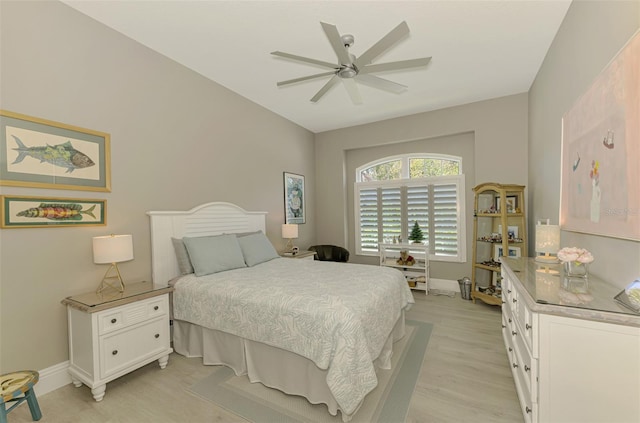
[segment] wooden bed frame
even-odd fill
[[[224,202],[211,202],[193,208],[187,211],[150,211],[146,214],[150,216],[152,266],[152,279],[155,286],[166,286],[170,280],[180,274],[174,249],[171,238],[181,238],[187,236],[196,236],[219,235],[225,233],[236,233],[256,231],[261,230],[266,233],[265,221],[267,212],[249,212],[233,204]]]

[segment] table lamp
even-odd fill
[[[298,238],[298,224],[282,224],[282,238],[288,239],[286,246],[286,252],[293,252],[294,247],[293,244],[293,240]]]
[[[535,246],[536,256],[535,261],[545,263],[559,263],[556,254],[560,248],[560,229],[559,225],[550,225],[548,219],[538,220],[535,230]]]
[[[99,264],[111,263],[110,266],[97,289],[96,293],[100,293],[108,287],[116,290],[120,292],[124,292],[125,286],[118,268],[117,263],[128,261],[133,259],[133,248],[132,235],[113,235],[93,237],[93,251],[94,263]],[[110,275],[113,271],[116,273]]]

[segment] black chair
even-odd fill
[[[349,251],[343,247],[332,245],[315,245],[308,248],[310,251],[314,251],[318,254],[315,255],[315,260],[326,261],[343,262],[347,262],[349,259]]]

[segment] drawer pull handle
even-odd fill
[[[529,368],[526,364],[524,367],[524,368],[526,372],[530,371],[530,366]]]
[[[518,302],[516,301],[518,300],[514,298],[512,301],[514,303]]]
[[[509,293],[513,292],[509,289],[507,291],[507,293],[511,294]]]
[[[154,305],[154,309],[156,312],[159,308],[160,307],[156,305],[155,307]]]
[[[510,347],[508,348],[509,352],[512,352],[514,350]]]
[[[531,413],[532,409],[527,406],[526,409],[526,413]]]
[[[156,339],[160,337],[160,335],[159,334],[155,334],[155,336],[154,336]]]
[[[528,324],[525,324],[525,329],[528,330],[532,328],[532,326]]]
[[[517,335],[517,332],[516,331],[512,331],[512,335],[515,336]]]
[[[513,362],[513,366],[512,364],[513,368],[517,368],[518,366],[518,364],[514,363]]]
[[[511,317],[510,319],[509,317],[508,322],[511,323],[512,321]]]
[[[502,304],[505,304],[507,302],[503,301],[502,300]]]
[[[111,323],[114,324],[118,321],[116,320],[118,319],[114,318],[112,320],[111,318]]]
[[[118,350],[114,350],[113,352],[112,350],[112,355],[114,355],[114,356],[118,354]]]

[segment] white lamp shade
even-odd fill
[[[296,224],[283,224],[282,227],[282,238],[291,239],[298,238],[298,225]]]
[[[111,235],[107,236],[93,237],[93,249],[94,263],[98,264],[109,263],[117,263],[131,260],[134,258],[133,253],[133,248],[132,235]]]
[[[535,230],[536,232],[535,247],[536,253],[555,254],[560,250],[560,227],[557,225],[536,225]]]

